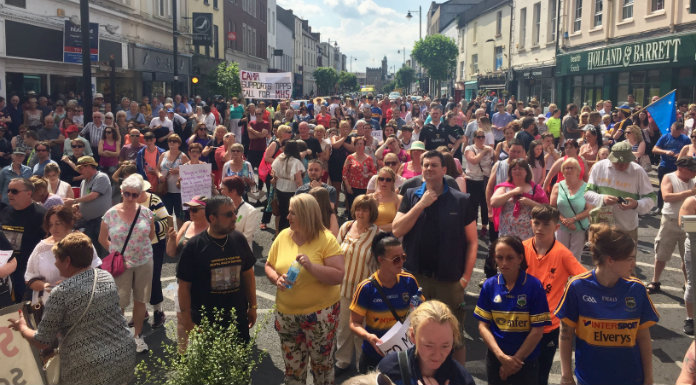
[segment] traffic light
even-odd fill
[[[199,77],[197,76],[192,76],[191,81],[193,85],[194,83],[194,85],[199,83]]]

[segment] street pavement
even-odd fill
[[[668,263],[661,279],[662,285],[662,293],[650,296],[660,314],[660,322],[651,328],[654,375],[654,384],[674,384],[679,374],[684,354],[692,339],[681,331],[685,317],[682,286],[684,282],[679,255],[675,250],[674,256]],[[259,330],[257,342],[258,348],[269,353],[253,376],[253,384],[281,384],[283,380],[283,371],[284,367],[278,338],[273,328],[273,311],[275,288],[264,275],[264,265],[273,237],[273,230],[269,229],[265,231],[259,230],[255,235],[253,250],[257,260],[255,269],[259,315],[257,326]],[[482,268],[484,259],[488,252],[487,239],[479,239],[478,255],[475,270],[470,284],[466,291],[466,308],[468,312],[465,324],[465,342],[467,350],[467,369],[474,377],[477,384],[485,384],[485,359],[486,347],[478,333],[477,322],[472,315],[480,288],[476,285],[484,276]],[[659,215],[642,217],[640,221],[636,276],[645,282],[651,280],[653,269],[653,245],[660,221]],[[162,271],[162,283],[165,295],[164,307],[168,322],[176,323],[173,299],[176,285],[175,274],[176,260],[167,258]],[[144,329],[145,340],[156,355],[161,355],[161,343],[174,343],[174,328],[151,329],[148,323]],[[551,372],[550,383],[555,384],[560,383],[560,361],[557,353]],[[592,265],[591,257],[586,249],[581,261],[583,265],[589,269]],[[338,377],[335,383],[340,384],[356,372],[347,372]],[[140,354],[139,359],[148,359],[146,354]],[[312,383],[310,373],[308,383]],[[131,312],[127,312],[128,319]]]

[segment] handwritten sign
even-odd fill
[[[205,163],[203,164],[192,164],[179,166],[182,204],[189,201],[195,196],[200,195],[208,197],[211,197],[211,188],[212,184],[211,169],[211,163]],[[188,209],[185,205],[182,209],[186,210]]]
[[[22,305],[19,304],[0,309],[0,363],[0,384],[45,384],[42,365],[37,352],[19,332],[13,330],[8,327],[10,318],[14,319],[18,319],[18,311]]]
[[[380,143],[383,141],[383,130],[373,130],[370,135]]]
[[[404,323],[398,322],[380,338],[384,342],[381,344],[376,345],[385,355],[393,351],[404,351],[414,346],[409,337],[410,320],[408,318]]]
[[[255,72],[240,70],[240,77],[243,97],[249,99],[290,99],[292,95],[293,81],[291,72],[273,73]]]

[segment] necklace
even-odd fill
[[[215,238],[214,238],[208,234],[210,237],[212,242],[218,246],[223,250],[226,245],[229,236],[227,235],[226,234],[225,240],[221,246],[216,240],[215,242]]]

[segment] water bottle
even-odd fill
[[[410,312],[412,312],[423,302],[422,299],[422,289],[423,288],[419,287],[417,293],[412,296],[410,300],[409,309],[410,307]]]
[[[291,289],[293,286],[295,282],[300,271],[301,265],[296,259],[291,265],[287,273],[287,276],[285,280],[285,284],[286,288]]]

